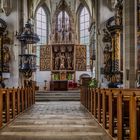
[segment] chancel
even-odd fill
[[[116,139],[121,140],[125,139],[136,140],[140,140],[140,60],[140,0],[19,0],[1,0],[0,3],[0,140],[32,140],[30,139],[39,140],[45,139],[50,140],[85,140],[102,139],[107,140]]]

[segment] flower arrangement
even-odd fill
[[[92,88],[97,88],[98,86],[98,80],[97,82],[96,78],[95,78],[91,79],[91,81],[89,83],[89,87]]]

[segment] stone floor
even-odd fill
[[[111,139],[90,115],[80,103],[81,102],[72,102],[60,101],[58,102],[39,102],[34,105],[31,109],[25,112],[17,118],[6,127],[1,130],[0,133],[0,140],[111,140]]]

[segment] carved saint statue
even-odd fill
[[[67,66],[68,70],[71,70],[72,68],[72,59],[70,53],[69,53],[67,57]]]
[[[57,53],[55,59],[55,70],[58,70],[59,68],[59,64],[60,58],[59,57],[59,53]]]
[[[60,68],[61,70],[65,69],[65,56],[63,52],[60,57]]]
[[[6,45],[3,49],[3,61],[4,63],[8,63],[10,60],[10,52],[8,47]]]

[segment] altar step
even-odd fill
[[[78,90],[70,90],[66,91],[37,91],[35,96],[35,100],[38,102],[45,101],[79,101],[80,99],[80,91]]]

